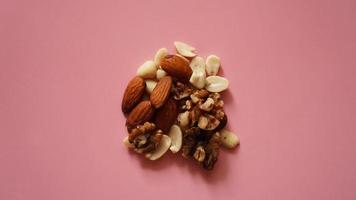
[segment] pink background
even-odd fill
[[[328,200],[335,199],[356,200],[356,78],[356,0],[306,0],[176,1],[126,1],[104,0],[86,1],[58,0],[54,1],[26,0],[1,0],[0,8],[0,200],[58,200],[83,199],[88,200],[141,199],[239,199],[254,200],[319,199]],[[149,162],[128,151],[120,142],[126,133],[120,107],[124,87],[135,73],[137,67],[145,61],[152,58],[157,48],[166,47],[172,50],[174,40],[182,40],[195,46],[203,57],[213,53],[221,57],[225,76],[230,80],[231,86],[225,97],[226,101],[226,111],[230,119],[230,128],[240,135],[242,143],[238,150],[222,152],[215,170],[208,174],[192,163],[170,154],[156,162]]]

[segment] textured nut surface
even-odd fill
[[[203,58],[198,56],[196,57],[194,57],[190,63],[190,66],[193,71],[200,70],[205,71],[205,62]]]
[[[139,67],[137,71],[137,75],[144,78],[154,78],[156,75],[157,67],[154,61],[147,61]]]
[[[156,126],[160,129],[166,134],[168,133],[171,127],[174,123],[176,119],[178,114],[178,110],[177,105],[174,99],[170,98],[166,101],[166,102],[156,113],[155,122]]]
[[[139,103],[130,113],[127,118],[126,125],[129,129],[134,127],[145,122],[149,121],[152,117],[154,113],[154,109],[151,104],[151,102],[146,100]]]
[[[144,80],[140,77],[136,76],[129,82],[125,90],[122,101],[122,111],[125,113],[127,113],[131,111],[141,100],[145,90],[145,84]]]
[[[167,151],[170,147],[171,145],[171,141],[170,137],[166,135],[162,135],[162,137],[158,146],[155,150],[147,154],[146,153],[146,158],[150,159],[151,160],[156,160],[162,157]]]
[[[167,74],[164,70],[160,69],[158,69],[156,73],[156,78],[159,80],[167,75]]]
[[[170,149],[173,153],[177,153],[181,149],[182,143],[182,132],[179,126],[175,125],[173,125],[170,129],[168,134],[171,139],[171,145]]]
[[[151,93],[156,86],[157,84],[157,82],[153,80],[147,80],[145,81],[146,87],[146,91],[149,95]]]
[[[169,52],[168,51],[166,48],[160,48],[156,53],[154,57],[154,61],[157,67],[158,66],[159,66],[162,59],[167,55],[168,55]]]
[[[192,57],[196,56],[195,52],[195,48],[187,44],[182,42],[177,41],[175,42],[174,43],[174,44],[178,53],[183,56],[186,57]]]
[[[211,98],[207,98],[205,102],[199,106],[200,109],[208,112],[212,110],[214,106],[214,100]]]
[[[177,120],[180,126],[182,127],[186,127],[188,126],[190,122],[189,117],[189,111],[184,111],[186,112],[181,113],[178,115],[178,119]]]
[[[206,62],[206,72],[208,76],[217,75],[220,67],[220,58],[218,56],[214,55],[211,55],[207,57]]]
[[[227,89],[229,85],[229,81],[226,79],[222,77],[218,76],[208,76],[206,79],[206,83],[205,88],[210,92],[221,92]]]
[[[190,79],[189,82],[197,88],[200,89],[204,88],[206,81],[206,74],[204,70],[194,70],[192,74]]]
[[[168,55],[164,57],[161,62],[161,68],[168,74],[182,81],[187,82],[189,79],[192,73],[192,71],[190,67],[189,66],[189,62],[178,56],[174,55]]]
[[[205,152],[204,148],[202,146],[198,146],[195,151],[193,156],[194,156],[195,159],[199,162],[203,162],[205,158],[206,155]]]
[[[165,103],[169,96],[170,91],[172,86],[172,79],[170,76],[166,76],[159,80],[159,81],[156,86],[151,93],[150,98],[152,104],[155,108],[159,108]]]
[[[236,147],[240,142],[239,137],[231,131],[224,129],[220,131],[221,139],[221,144],[225,147],[231,149]]]

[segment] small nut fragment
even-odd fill
[[[198,127],[204,130],[205,130],[208,125],[209,122],[207,117],[205,116],[200,116],[198,123]]]
[[[168,50],[166,48],[163,48],[159,49],[156,53],[154,59],[154,63],[155,61],[156,66],[159,66],[161,61],[165,56],[169,54]]]
[[[162,157],[167,151],[170,147],[171,145],[171,141],[170,137],[166,135],[162,135],[162,137],[159,144],[158,145],[156,149],[151,152],[146,154],[146,158],[150,159],[151,160],[156,160]]]
[[[207,99],[204,103],[199,106],[200,109],[208,112],[212,110],[214,106],[214,102],[215,103],[213,99],[211,98],[207,98]]]
[[[213,74],[213,76],[217,75],[218,72],[220,67],[220,58],[215,55],[211,55],[207,57],[206,64],[206,72],[208,76],[212,76]]]
[[[205,88],[210,92],[221,92],[227,89],[229,84],[229,81],[225,78],[218,76],[210,76],[206,78],[206,83]]]
[[[183,127],[187,127],[189,124],[189,120],[190,122],[189,117],[189,111],[185,111],[184,113],[180,113],[178,116],[177,120],[180,126]]]
[[[159,80],[167,75],[167,73],[162,69],[158,69],[156,73],[156,78]]]
[[[151,94],[151,93],[156,86],[157,84],[157,82],[153,80],[147,80],[145,81],[146,87],[146,92],[150,94]]]
[[[193,156],[194,156],[195,159],[199,162],[203,162],[205,158],[206,154],[204,148],[202,146],[198,146],[195,151]]]
[[[170,150],[173,152],[171,153],[176,153],[181,149],[182,143],[182,132],[179,126],[175,125],[173,125],[170,129],[169,133],[168,134],[171,139],[171,143]]]
[[[204,71],[205,71],[205,63],[203,58],[198,56],[196,57],[194,57],[190,63],[190,66],[193,71],[199,70]]]
[[[139,67],[137,71],[137,75],[144,78],[155,78],[157,69],[157,67],[155,63],[156,62],[149,60],[151,61],[147,61]]]
[[[123,139],[123,143],[126,147],[130,148],[134,148],[134,147],[129,141],[129,136],[127,136]]]
[[[220,121],[213,116],[209,114],[205,114],[199,118],[199,120],[198,124],[199,128],[203,129],[204,130],[213,130],[217,128],[219,126],[220,122]]]
[[[225,129],[224,129],[220,131],[221,137],[221,144],[225,147],[231,149],[236,147],[240,142],[239,137],[235,134],[232,132]]]
[[[178,53],[183,56],[186,57],[192,57],[196,56],[195,52],[195,48],[187,44],[182,42],[177,41],[175,42],[174,43],[174,44]]]
[[[206,74],[204,70],[194,70],[190,78],[189,82],[197,88],[199,89],[204,88],[206,80]]]

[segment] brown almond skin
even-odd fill
[[[166,76],[159,80],[159,81],[156,86],[151,93],[150,98],[150,100],[154,108],[158,109],[158,108],[162,107],[168,98],[171,90],[172,84],[172,77],[168,76]]]
[[[146,86],[143,78],[137,76],[130,80],[125,90],[122,101],[122,111],[125,113],[127,113],[131,111],[141,100],[145,91],[145,88]]]
[[[130,112],[130,113],[127,118],[126,125],[128,129],[134,128],[136,126],[144,123],[145,122],[150,121],[154,113],[154,109],[150,101],[146,100],[141,102]]]
[[[163,70],[173,77],[177,78],[179,80],[184,82],[188,82],[192,74],[192,70],[190,67],[188,62],[182,58],[176,55],[166,55],[162,60],[160,64]]]
[[[169,132],[170,128],[174,123],[177,117],[178,113],[178,109],[176,101],[172,98],[169,98],[163,106],[158,110],[156,114],[155,121],[156,126],[160,129],[166,134]]]

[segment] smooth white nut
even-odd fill
[[[239,137],[235,134],[232,132],[225,129],[224,129],[220,131],[221,137],[221,143],[224,147],[229,148],[231,149],[236,147],[240,142]]]
[[[123,143],[126,147],[131,148],[133,148],[133,145],[130,143],[128,138],[130,137],[128,136],[127,136],[123,139]]]
[[[170,150],[173,152],[171,153],[176,153],[181,149],[182,143],[182,132],[179,126],[175,125],[173,125],[170,129],[168,134],[171,139],[171,143]]]
[[[205,88],[210,92],[221,92],[227,89],[229,85],[229,81],[225,78],[218,76],[210,76],[206,78],[206,83]]]
[[[158,66],[160,65],[161,61],[165,56],[169,54],[168,50],[166,48],[162,48],[158,50],[155,55],[154,60],[155,64]]]
[[[156,160],[162,157],[167,151],[170,147],[171,145],[171,141],[170,137],[166,135],[162,135],[162,138],[157,148],[152,152],[146,154],[146,158],[150,159],[151,160]]]
[[[178,121],[180,126],[183,127],[187,127],[189,124],[189,111],[185,111],[184,113],[180,113],[177,118]]]
[[[195,48],[187,44],[182,42],[177,41],[175,42],[174,43],[174,44],[178,53],[183,56],[186,57],[192,57],[196,56],[195,52]]]
[[[220,67],[220,58],[218,56],[214,55],[211,55],[207,57],[206,64],[206,72],[208,76],[217,75]]]
[[[201,70],[196,70],[195,72],[194,70],[191,76],[189,82],[194,86],[199,89],[200,89],[204,88],[206,81],[206,75],[205,71]]]
[[[199,106],[200,109],[208,112],[212,110],[214,106],[214,102],[215,103],[213,99],[209,97],[204,103]]]
[[[190,63],[190,66],[193,71],[200,70],[205,71],[205,62],[203,58],[198,56],[196,57],[194,57]]]
[[[200,116],[199,119],[198,123],[198,127],[204,130],[205,130],[209,122],[207,117],[203,116]]]
[[[158,69],[156,73],[156,78],[159,80],[167,75],[167,73],[162,69]]]
[[[147,93],[151,94],[151,93],[156,86],[157,84],[157,82],[152,80],[145,80],[146,88]]]
[[[157,69],[157,67],[155,63],[156,62],[149,60],[151,61],[147,61],[139,67],[137,71],[137,75],[142,77],[145,78],[155,78]]]

